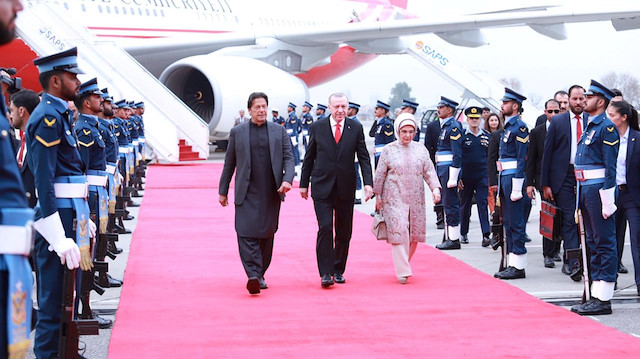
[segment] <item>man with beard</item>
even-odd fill
[[[499,150],[498,169],[499,173],[499,190],[503,207],[503,223],[506,235],[507,251],[509,255],[507,268],[494,274],[494,277],[501,279],[512,279],[525,278],[525,268],[527,264],[527,251],[525,247],[526,236],[525,229],[526,224],[524,191],[525,169],[529,138],[529,132],[527,127],[520,117],[520,113],[522,109],[522,102],[527,98],[509,88],[505,88],[505,94],[503,98],[501,108],[505,123]]]
[[[567,251],[579,248],[578,229],[575,219],[576,199],[576,178],[574,172],[575,159],[580,138],[587,122],[588,114],[584,112],[585,98],[585,89],[579,85],[573,85],[569,90],[569,110],[551,118],[544,144],[540,181],[542,188],[542,196],[548,201],[555,203],[560,209],[562,216],[562,234],[564,251],[562,272],[570,277],[575,281],[581,281],[583,272],[577,259],[567,259]]]
[[[84,171],[84,166],[77,149],[77,141],[73,133],[71,113],[66,103],[75,99],[80,83],[76,75],[83,73],[77,65],[77,47],[62,52],[33,60],[40,72],[39,80],[44,90],[41,101],[32,114],[27,125],[28,162],[35,175],[35,181],[42,217],[35,222],[34,227],[43,237],[37,236],[34,249],[36,269],[38,273],[38,299],[39,306],[35,337],[34,354],[39,358],[57,357],[61,325],[62,290],[66,270],[72,271],[79,266],[84,270],[90,269],[92,263],[89,249],[90,236],[95,236],[95,224],[90,221],[86,186],[87,181]],[[53,248],[57,256],[48,249]],[[75,277],[70,274],[67,278]]]

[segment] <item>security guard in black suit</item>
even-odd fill
[[[585,112],[589,113],[589,122],[582,134],[575,159],[575,171],[577,183],[578,204],[582,211],[587,242],[590,252],[591,299],[585,303],[572,307],[571,311],[583,315],[599,315],[612,313],[611,302],[617,277],[618,263],[615,225],[616,169],[620,138],[616,127],[604,112],[615,93],[593,79],[586,94]]]
[[[27,160],[35,176],[35,183],[39,198],[40,217],[33,226],[41,236],[37,236],[34,249],[36,269],[38,273],[38,299],[39,307],[36,326],[34,352],[37,358],[54,358],[58,356],[58,348],[61,325],[62,292],[65,270],[73,270],[79,266],[84,270],[91,269],[92,262],[89,251],[90,237],[95,235],[95,224],[90,221],[88,204],[86,198],[88,193],[84,166],[77,149],[77,142],[72,127],[72,114],[66,103],[75,98],[80,82],[77,78],[77,74],[83,73],[77,65],[77,49],[73,48],[66,51],[33,60],[40,72],[40,81],[44,90],[41,101],[32,114],[28,122],[26,135],[28,151]]]
[[[477,107],[470,107],[465,110],[465,114],[467,118],[468,127],[463,136],[462,151],[462,167],[460,175],[460,185],[459,185],[461,201],[460,206],[460,221],[461,243],[468,243],[468,238],[469,224],[474,195],[476,199],[476,206],[483,236],[482,241],[483,246],[488,246],[490,241],[489,235],[490,231],[488,212],[488,178],[487,155],[489,140],[490,136],[488,132],[480,128],[480,119],[483,108]]]

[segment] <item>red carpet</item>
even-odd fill
[[[312,201],[303,201],[295,188],[283,203],[272,265],[265,276],[270,288],[255,296],[250,296],[245,289],[246,279],[238,254],[233,218],[234,206],[222,208],[217,201],[217,187],[222,164],[209,164],[150,167],[145,194],[124,279],[125,283],[109,348],[111,358],[392,358],[410,357],[433,358],[465,357],[474,358],[529,358],[555,357],[607,358],[636,357],[640,351],[640,340],[537,299],[425,245],[420,245],[412,263],[414,275],[405,286],[398,284],[393,269],[389,244],[375,241],[369,229],[371,217],[356,212],[345,284],[321,289],[315,256],[316,224]]]

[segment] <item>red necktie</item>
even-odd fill
[[[20,149],[18,153],[18,162],[19,168],[21,168],[23,164],[23,159],[25,144],[25,136],[23,132],[21,132],[21,142]]]
[[[576,128],[577,140],[578,144],[582,135],[582,129],[581,120],[579,115],[576,115],[575,117],[577,121],[576,124]]]
[[[338,143],[340,141],[341,137],[340,123],[336,123],[335,138],[335,142]]]

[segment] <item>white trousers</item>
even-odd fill
[[[392,256],[397,278],[402,278],[411,276],[412,274],[411,268],[409,263],[411,259],[417,248],[418,242],[412,242],[404,244],[392,244]]]

